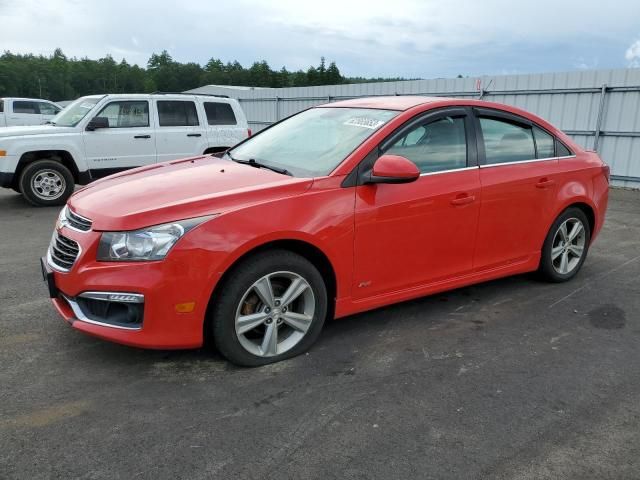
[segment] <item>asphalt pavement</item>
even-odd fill
[[[315,347],[305,356],[257,369],[236,368],[211,351],[147,351],[120,346],[86,336],[65,325],[50,304],[37,261],[47,248],[58,209],[32,208],[14,192],[0,191],[0,479],[456,479],[640,479],[640,192],[613,190],[606,224],[577,279],[555,286],[524,275],[473,286],[329,322]]]

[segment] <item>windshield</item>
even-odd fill
[[[262,132],[229,151],[229,155],[235,160],[242,161],[254,160],[258,163],[287,170],[294,176],[305,177],[325,176],[332,171],[358,146],[384,124],[400,112],[376,109],[346,108],[314,108],[294,116]]]
[[[77,125],[101,99],[101,97],[82,97],[69,105],[57,114],[56,116],[51,119],[51,123],[57,126],[69,127],[73,127]]]

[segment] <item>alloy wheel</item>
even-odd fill
[[[554,270],[559,274],[566,275],[572,272],[579,264],[585,252],[586,234],[584,224],[577,218],[572,217],[563,222],[557,230],[553,240],[551,252],[551,259]]]
[[[238,340],[245,350],[254,355],[262,357],[269,357],[281,354],[291,349],[303,339],[311,326],[314,318],[316,298],[309,282],[300,275],[289,271],[280,271],[265,275],[250,286],[244,294],[236,310],[235,321],[235,329]]]
[[[66,182],[63,176],[54,170],[47,169],[38,171],[32,178],[31,183],[32,191],[36,197],[46,201],[55,200],[62,196],[66,188]]]

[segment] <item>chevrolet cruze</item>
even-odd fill
[[[256,366],[299,355],[318,340],[324,321],[453,288],[523,272],[537,271],[548,281],[561,282],[575,277],[604,221],[608,195],[609,169],[594,152],[584,150],[558,129],[534,115],[510,106],[473,100],[415,97],[379,97],[338,102],[309,109],[278,123],[228,150],[223,157],[203,156],[155,164],[108,177],[76,192],[61,211],[42,268],[56,310],[77,330],[126,345],[159,349],[200,347],[209,339],[227,359],[239,365]]]

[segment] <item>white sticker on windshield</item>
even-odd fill
[[[379,120],[371,118],[363,117],[354,117],[344,122],[344,125],[356,126],[371,129],[375,129],[379,127],[386,122]]]
[[[96,104],[88,103],[84,103],[80,105],[79,108],[89,109],[94,108],[92,107]]]

